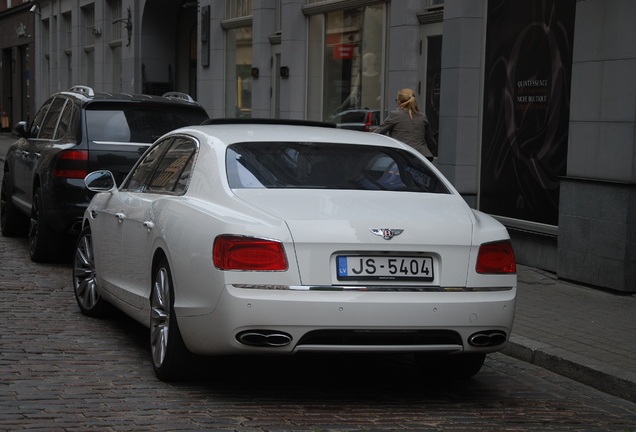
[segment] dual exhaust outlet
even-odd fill
[[[468,343],[472,346],[481,348],[488,347],[497,346],[505,343],[507,339],[506,332],[501,331],[492,330],[494,331],[484,331],[476,333],[472,335],[468,338]]]
[[[292,342],[292,338],[289,334],[282,332],[267,330],[249,330],[237,334],[236,339],[241,343],[249,346],[260,347],[283,347],[288,345]]]
[[[237,341],[245,345],[256,347],[271,347],[269,348],[283,347],[289,345],[293,340],[292,336],[284,332],[269,330],[247,330],[236,335]],[[495,330],[489,331],[482,331],[472,334],[468,339],[469,345],[480,348],[491,347],[504,344],[507,339],[506,332]]]

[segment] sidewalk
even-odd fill
[[[515,320],[511,337],[503,353],[545,368],[613,395],[636,402],[636,295],[619,295],[558,280],[554,274],[535,268],[518,265],[518,294]],[[0,162],[4,161],[6,150],[15,139],[8,133],[0,133]]]
[[[512,335],[503,353],[545,368],[613,395],[636,402],[636,295],[615,294],[559,280],[553,273],[530,267],[518,265],[518,291],[516,312]]]

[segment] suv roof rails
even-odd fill
[[[93,96],[95,95],[94,91],[91,87],[80,85],[76,85],[78,86],[74,86],[69,89],[69,92],[73,92],[82,94],[88,96]]]
[[[338,126],[334,123],[308,120],[290,119],[259,118],[215,118],[204,121],[201,125],[212,125],[235,124],[261,124],[284,125],[309,126],[333,128]]]
[[[180,92],[167,92],[162,95],[162,97],[174,99],[179,99],[184,100],[188,102],[195,102],[193,98],[187,94]]]

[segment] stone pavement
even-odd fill
[[[503,353],[527,361],[619,397],[636,402],[636,295],[616,294],[574,284],[559,279],[552,273],[534,268],[518,265],[518,292],[516,314],[511,338]]]
[[[559,280],[553,273],[526,266],[518,265],[518,294],[515,321],[512,335],[503,353],[539,366],[621,398],[636,402],[636,295],[627,295],[607,292]],[[0,164],[4,161],[6,150],[13,139],[8,133],[0,133]]]

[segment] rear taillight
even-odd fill
[[[490,274],[512,274],[516,273],[516,266],[514,253],[511,242],[506,240],[483,244],[480,246],[477,261],[476,269],[477,273]]]
[[[72,150],[68,150],[58,153],[54,166],[52,170],[52,175],[56,177],[69,178],[78,178],[82,179],[86,177],[88,173],[88,151]]]
[[[372,113],[370,112],[366,114],[365,124],[363,130],[364,131],[369,132],[371,131],[372,121]]]
[[[222,235],[215,239],[213,250],[213,262],[216,267],[222,270],[250,270],[273,271],[288,270],[287,261],[282,243],[277,241],[248,237],[228,235]]]

